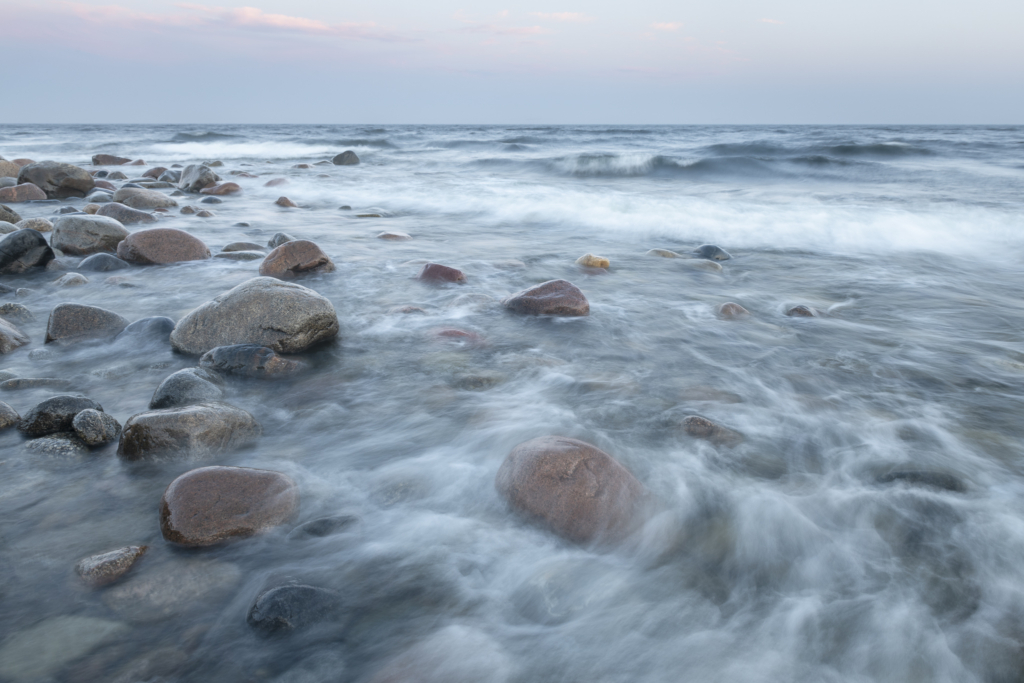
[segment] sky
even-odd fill
[[[852,3],[833,0],[721,0],[701,3],[663,0],[564,2],[557,0],[418,1],[214,0],[215,4],[158,0],[0,0],[0,35],[9,59],[0,79],[5,94],[0,123],[441,123],[713,124],[1024,123],[1024,3],[1020,0],[861,0]]]

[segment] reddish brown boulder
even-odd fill
[[[266,182],[264,185],[266,187],[274,187],[283,185],[288,184],[289,181],[285,178],[276,178]]]
[[[715,311],[720,318],[730,320],[743,318],[750,315],[749,311],[740,305],[732,302],[730,302],[719,305]]]
[[[150,169],[143,173],[143,177],[158,179],[164,172],[168,170],[166,167],[155,167]]]
[[[161,530],[165,540],[187,546],[209,546],[234,538],[248,537],[287,522],[297,513],[299,504],[298,486],[290,477],[275,471],[246,468],[213,466],[189,471],[175,479],[164,492],[160,508]]]
[[[820,317],[821,313],[815,308],[803,305],[799,305],[791,308],[786,311],[786,315],[790,317]]]
[[[551,280],[512,295],[502,302],[505,307],[517,313],[536,315],[580,316],[589,315],[589,302],[579,288],[565,280]]]
[[[507,457],[498,472],[495,483],[498,493],[517,511],[540,521],[560,536],[579,543],[619,539],[637,527],[641,520],[640,512],[647,495],[643,486],[611,456],[590,444],[570,438],[554,436],[544,436],[519,444]]]
[[[190,234],[181,230],[170,228],[152,228],[133,233],[119,243],[117,249],[117,256],[125,261],[138,264],[160,264],[207,259],[211,258],[211,251],[202,241]]]
[[[236,193],[241,191],[241,187],[237,183],[231,182],[223,182],[200,190],[200,194],[211,195],[226,195]]]
[[[335,267],[330,258],[313,242],[306,240],[294,240],[283,244],[271,251],[265,258],[261,264],[259,270],[260,275],[285,279],[290,279],[304,274],[333,271]]]
[[[100,179],[94,180],[95,187],[112,191],[116,191],[117,187],[112,183],[108,181]]]
[[[95,166],[120,165],[124,165],[129,163],[132,159],[106,154],[97,154],[92,157],[92,164]]]
[[[134,166],[141,166],[146,165],[145,161],[141,159],[137,159],[137,160],[131,162],[127,165]]]
[[[24,202],[34,200],[45,200],[47,197],[45,192],[37,186],[31,183],[24,183],[11,187],[0,188],[0,202],[4,201],[13,203]]]
[[[457,269],[438,264],[428,263],[423,268],[419,275],[418,279],[422,281],[440,283],[444,282],[459,283],[464,283],[466,280],[464,273]]]
[[[287,197],[283,196],[274,202],[276,205],[281,206],[287,208],[298,208],[298,205]]]

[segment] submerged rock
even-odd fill
[[[339,533],[359,521],[359,518],[353,515],[338,515],[313,520],[299,525],[287,535],[288,540],[300,540],[310,538],[320,538]]]
[[[148,546],[128,546],[114,550],[84,558],[75,565],[75,571],[88,586],[96,588],[113,583],[125,575],[144,554],[148,550]]]
[[[18,177],[18,183],[31,183],[43,190],[48,198],[57,199],[72,197],[85,197],[95,185],[94,179],[86,170],[69,164],[52,161],[44,161],[29,164],[21,168]]]
[[[203,355],[199,362],[202,368],[213,371],[229,373],[258,378],[274,378],[287,376],[307,368],[304,363],[283,358],[267,347],[253,344],[236,345],[217,347]]]
[[[161,532],[166,540],[182,545],[195,547],[213,545],[229,539],[247,537],[283,524],[297,513],[299,502],[298,487],[290,477],[279,472],[248,468],[214,466],[192,470],[178,477],[168,487],[161,498],[160,515]]]
[[[233,242],[223,247],[222,252],[254,251],[262,251],[263,247],[257,244],[250,242]]]
[[[704,259],[719,261],[727,260],[731,259],[731,255],[726,251],[715,245],[705,244],[695,249],[692,253],[696,254],[699,258]]]
[[[433,263],[426,263],[417,278],[422,281],[437,283],[464,283],[466,280],[465,274],[461,271],[457,269],[442,265]]]
[[[274,203],[279,206],[286,208],[298,208],[298,205],[287,197],[283,196],[277,199]]]
[[[335,337],[339,330],[337,314],[329,300],[312,290],[298,285],[267,277],[257,277],[241,284],[192,311],[179,321],[171,335],[171,342],[175,349],[188,354],[201,355],[216,347],[240,344],[256,344],[269,347],[279,353],[299,353],[317,344]]]
[[[716,309],[716,314],[723,319],[730,320],[741,319],[750,315],[749,311],[742,306],[732,302],[720,304]]]
[[[78,273],[67,273],[55,281],[55,285],[61,287],[76,287],[88,284],[89,280],[84,276]]]
[[[563,280],[551,280],[514,294],[507,298],[502,302],[506,308],[516,313],[536,315],[585,316],[589,314],[589,303],[581,290],[570,282]]]
[[[0,401],[0,431],[16,426],[21,419],[20,415],[9,404]]]
[[[876,481],[881,484],[900,483],[911,485],[917,485],[959,493],[965,492],[967,488],[963,481],[951,473],[941,471],[913,469],[895,469],[877,477]]]
[[[201,194],[220,196],[241,192],[242,188],[237,183],[231,182],[222,182],[206,187],[201,190]]]
[[[261,426],[251,414],[228,404],[216,402],[205,402],[196,404],[149,411],[132,416],[122,428],[117,454],[125,460],[158,459],[195,460],[232,451],[255,443],[262,433]]]
[[[92,617],[64,615],[48,618],[27,629],[13,632],[0,647],[0,678],[11,683],[46,683],[68,665],[102,645],[116,641],[127,635],[129,630],[126,624]]]
[[[129,268],[131,265],[111,254],[103,253],[96,253],[82,260],[76,269],[93,272],[105,272]]]
[[[798,305],[788,309],[785,314],[790,317],[820,317],[821,313],[815,308],[803,305]]]
[[[119,334],[117,338],[133,337],[141,339],[146,339],[163,342],[168,342],[170,334],[174,327],[175,323],[171,318],[163,316],[153,316],[138,320],[130,324]]]
[[[8,354],[30,342],[29,337],[22,332],[18,327],[4,319],[0,318],[0,354]]]
[[[222,252],[214,255],[214,258],[219,258],[224,260],[237,261],[250,261],[261,260],[265,257],[265,253],[261,251],[231,251],[227,252]]]
[[[259,269],[260,275],[284,279],[290,279],[302,275],[323,272],[331,272],[335,270],[335,266],[332,260],[313,242],[306,240],[291,240],[277,247],[265,257]]]
[[[34,315],[25,305],[11,302],[0,304],[0,317],[7,319],[22,322],[30,322],[36,320]]]
[[[74,432],[61,432],[34,439],[26,443],[25,450],[31,453],[64,460],[80,458],[89,455],[89,447],[79,439]]]
[[[269,635],[279,632],[291,632],[333,618],[339,618],[340,596],[334,591],[318,587],[292,584],[273,588],[262,593],[258,596],[247,614],[247,622],[250,627],[264,635]]]
[[[128,320],[113,312],[99,307],[70,303],[61,303],[52,310],[48,321],[45,343],[55,342],[65,345],[89,340],[113,338],[129,325]]]
[[[242,574],[236,565],[214,560],[192,559],[135,572],[124,581],[104,591],[102,601],[116,613],[132,622],[143,623],[160,622],[197,608],[210,609],[211,603],[223,598],[240,582]]]
[[[185,167],[181,172],[181,176],[178,186],[179,189],[186,192],[197,193],[204,189],[213,185],[217,182],[218,178],[217,174],[208,167],[204,165],[198,165],[194,164]]]
[[[188,368],[178,371],[165,378],[157,388],[149,404],[151,411],[178,406],[184,406],[199,403],[217,401],[223,397],[223,389],[219,386],[222,380],[215,373],[199,368]]]
[[[706,259],[695,258],[693,259],[682,259],[678,262],[680,266],[691,270],[700,270],[710,272],[721,273],[724,269],[720,264],[715,261]]]
[[[102,412],[102,406],[96,402],[82,396],[60,395],[45,400],[33,407],[18,424],[18,430],[29,437],[38,437],[61,432],[72,432],[74,419],[81,411],[90,409]]]
[[[386,231],[378,234],[376,238],[391,241],[407,241],[412,239],[412,236],[406,233],[398,231]]]
[[[740,433],[700,416],[688,416],[683,420],[682,425],[685,432],[691,436],[707,440],[718,445],[725,445],[730,446],[738,444],[744,439]]]
[[[109,217],[114,219],[123,225],[148,224],[157,222],[158,220],[156,216],[150,213],[132,207],[124,204],[114,202],[105,205],[101,207],[96,211],[96,215]]]
[[[588,253],[576,260],[576,264],[586,267],[608,269],[610,266],[610,261],[606,258],[593,255]]]
[[[680,258],[681,255],[673,251],[665,249],[656,248],[648,251],[646,255],[656,256],[666,258]]]
[[[55,255],[42,233],[29,229],[23,229],[5,235],[0,241],[0,274],[20,274],[34,267],[42,267],[54,259]]]
[[[72,422],[73,430],[80,440],[88,446],[96,447],[114,441],[120,432],[121,426],[114,417],[106,413],[92,409],[84,409],[75,416]]]
[[[114,252],[120,242],[129,236],[129,231],[116,219],[103,215],[102,211],[96,215],[81,214],[63,216],[56,219],[51,238],[51,246],[71,255],[87,255],[102,252]]]
[[[92,156],[92,164],[95,166],[118,165],[124,165],[130,163],[131,159],[108,154],[101,153]]]
[[[508,683],[513,673],[512,661],[496,641],[481,631],[461,625],[453,625],[445,627],[394,657],[370,678],[369,683]]]
[[[274,248],[278,247],[288,242],[294,241],[298,239],[286,233],[278,232],[268,241],[268,246]]]
[[[211,252],[203,242],[187,232],[171,228],[153,228],[132,233],[117,246],[117,256],[127,262],[146,265],[151,264],[162,264],[207,259],[211,258]]]
[[[348,150],[336,155],[332,160],[333,165],[355,165],[361,163],[358,157],[352,150]]]
[[[579,543],[621,538],[639,525],[640,508],[646,496],[645,488],[623,467],[608,454],[585,442],[563,437],[544,436],[519,444],[507,457],[498,472],[495,484],[500,495],[517,511],[540,521],[560,536]]]

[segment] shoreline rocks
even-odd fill
[[[594,254],[587,253],[575,261],[576,264],[584,267],[606,269],[610,268],[610,263],[609,259],[593,255]]]
[[[23,273],[34,267],[41,267],[46,265],[56,257],[43,234],[31,229],[22,229],[5,235],[0,241],[0,274],[18,274]]]
[[[45,343],[56,343],[67,345],[97,339],[112,339],[129,325],[129,321],[116,313],[99,307],[72,303],[57,304],[51,312],[48,321]]]
[[[185,167],[181,172],[180,180],[177,188],[185,192],[196,193],[215,184],[219,179],[216,173],[206,165],[197,164],[193,164]]]
[[[44,161],[25,165],[21,169],[18,176],[18,183],[31,183],[39,187],[49,199],[59,199],[73,197],[85,197],[93,188],[95,184],[93,177],[83,169],[69,164],[52,161]]]
[[[39,437],[57,433],[73,431],[73,420],[81,412],[88,409],[103,412],[102,405],[82,396],[60,395],[45,400],[35,406],[22,418],[17,427],[18,431],[30,437]]]
[[[300,362],[283,358],[274,353],[273,349],[253,344],[241,344],[214,348],[200,358],[200,367],[205,370],[257,378],[277,378],[291,375],[304,369],[306,365]]]
[[[332,162],[335,165],[355,165],[360,163],[360,160],[354,152],[355,151],[347,150],[333,157]]]
[[[75,564],[75,571],[85,584],[93,588],[105,586],[115,582],[125,575],[148,550],[148,546],[129,546],[84,558]]]
[[[212,257],[209,249],[201,240],[186,232],[172,228],[151,228],[132,233],[117,245],[117,256],[126,262],[144,265],[155,265],[208,259]]]
[[[7,320],[0,318],[0,354],[8,354],[30,342],[30,338],[15,325]]]
[[[103,208],[97,215],[75,214],[58,217],[55,221],[50,241],[51,247],[59,249],[66,254],[83,256],[101,252],[112,253],[116,251],[119,243],[130,235],[129,231],[117,220],[102,214]]]
[[[248,412],[225,403],[215,402],[204,402],[139,413],[129,418],[122,429],[117,451],[118,456],[129,461],[151,459],[194,460],[232,451],[253,444],[262,434],[262,427]]]
[[[570,282],[561,279],[548,281],[509,296],[502,303],[506,308],[516,313],[533,315],[582,316],[589,315],[589,303],[582,291]]]
[[[113,202],[120,203],[137,210],[150,209],[148,210],[173,208],[178,206],[177,201],[171,197],[157,190],[138,187],[129,187],[125,186],[115,191],[112,198]]]
[[[421,281],[435,283],[453,283],[460,284],[466,281],[465,274],[460,270],[439,264],[433,263],[426,263],[417,278]]]
[[[216,373],[200,368],[186,368],[171,374],[162,381],[155,391],[149,403],[149,410],[156,410],[199,403],[219,401],[223,396],[223,390],[220,385],[223,381]]]
[[[335,270],[335,266],[332,260],[314,242],[306,240],[293,240],[280,245],[267,254],[260,266],[259,275],[284,279],[290,279],[306,274],[331,272]]]
[[[37,186],[31,183],[23,183],[10,187],[0,188],[0,202],[20,203],[24,202],[44,200],[48,198],[45,192]]]

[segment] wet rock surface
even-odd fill
[[[304,363],[279,356],[271,348],[250,344],[217,347],[203,355],[200,360],[200,367],[206,370],[257,378],[271,378],[289,376],[306,368]]]
[[[121,426],[114,417],[106,413],[93,409],[86,409],[75,415],[72,424],[73,431],[81,441],[88,446],[93,447],[100,446],[116,440],[120,432]]]
[[[130,187],[126,185],[116,191],[112,198],[114,202],[119,203],[136,210],[148,210],[173,208],[177,206],[177,201],[163,193],[156,190],[139,187]]]
[[[0,202],[18,203],[39,200],[44,200],[48,197],[43,190],[31,183],[24,183],[15,186],[0,188]]]
[[[552,280],[527,289],[512,295],[502,302],[506,308],[516,313],[532,315],[582,316],[589,315],[589,303],[581,290],[570,282],[563,280]]]
[[[187,368],[173,373],[162,381],[154,393],[149,405],[150,410],[154,410],[214,401],[218,401],[223,397],[222,380],[216,373],[200,368]]]
[[[355,165],[360,163],[358,156],[352,150],[348,150],[336,155],[332,160],[333,165]]]
[[[353,515],[337,515],[313,520],[299,525],[288,534],[288,540],[299,540],[326,537],[347,530],[359,521],[359,518]]]
[[[95,215],[67,215],[56,219],[50,241],[51,247],[59,249],[66,254],[83,256],[100,252],[115,252],[119,243],[128,236],[129,232],[117,219],[99,214]]]
[[[44,266],[56,257],[43,235],[35,230],[26,229],[15,231],[4,236],[0,241],[0,274],[17,274],[26,272],[32,268]]]
[[[95,215],[108,217],[113,219],[124,225],[150,224],[158,221],[155,215],[126,205],[115,202],[111,202],[99,208]]]
[[[21,418],[17,411],[5,402],[0,401],[0,432],[15,426],[20,422]]]
[[[244,538],[283,524],[297,513],[299,502],[298,488],[293,480],[282,473],[258,469],[214,466],[192,470],[180,476],[169,485],[161,500],[160,511],[161,532],[168,541],[187,546],[204,546],[216,544],[234,538]]]
[[[12,224],[16,224],[22,220],[21,216],[14,210],[10,207],[1,203],[0,204],[0,220]]]
[[[98,411],[103,410],[101,405],[90,399],[81,396],[65,395],[59,395],[47,399],[36,405],[26,414],[18,425],[18,430],[29,437],[37,437],[60,432],[72,432],[74,417],[84,410],[92,409]]]
[[[50,434],[31,440],[25,444],[25,450],[32,455],[62,460],[75,460],[88,456],[90,452],[88,446],[81,441],[74,432],[59,432],[61,433]]]
[[[18,177],[19,183],[31,183],[39,187],[50,198],[85,197],[95,184],[92,176],[82,168],[65,163],[53,161],[44,161],[29,164],[21,168]]]
[[[207,259],[211,258],[210,250],[202,241],[190,234],[181,230],[170,228],[152,228],[132,233],[117,246],[117,256],[127,262],[143,265],[163,264]]]
[[[271,635],[279,633],[296,631],[329,619],[341,619],[342,604],[340,596],[332,590],[308,585],[287,585],[270,589],[260,594],[248,612],[246,619],[251,628],[263,635]]]
[[[181,176],[178,185],[179,189],[186,192],[197,193],[204,189],[213,185],[217,182],[218,178],[217,174],[208,167],[200,164],[193,164],[185,167],[181,172]]]
[[[335,268],[333,261],[315,243],[305,240],[293,240],[278,246],[265,257],[259,268],[260,275],[284,279],[289,279],[308,274],[332,272]]]
[[[682,422],[682,427],[687,434],[693,437],[707,440],[718,445],[734,446],[744,440],[742,435],[738,432],[701,416],[692,415],[685,418]]]
[[[262,434],[262,427],[250,413],[228,404],[216,402],[204,402],[139,413],[129,418],[122,429],[117,452],[124,460],[195,460],[225,453],[253,444]]]
[[[0,354],[8,354],[30,342],[29,337],[22,332],[19,328],[12,323],[0,318]]]
[[[220,561],[203,559],[191,559],[133,572],[125,580],[104,591],[102,598],[104,603],[119,616],[133,623],[154,623],[192,612],[208,610],[210,606],[227,597],[241,579],[241,573],[236,565]]]
[[[169,336],[175,325],[174,320],[165,316],[151,316],[132,322],[118,335],[117,339],[130,338],[163,342],[169,342]]]
[[[82,260],[77,267],[78,270],[94,272],[107,272],[129,268],[131,265],[111,254],[103,253],[96,253]]]
[[[460,270],[439,264],[429,263],[424,266],[419,275],[418,279],[425,282],[436,283],[462,283],[466,281],[465,274]]]
[[[17,632],[5,639],[0,647],[0,677],[13,683],[42,683],[49,680],[67,665],[100,646],[126,636],[129,629],[126,625],[119,622],[87,616],[57,616],[48,618],[25,630]]]
[[[57,343],[63,345],[73,344],[91,340],[113,338],[128,326],[128,320],[113,312],[99,307],[70,303],[63,303],[56,306],[51,312],[47,324],[46,343]]]
[[[75,571],[86,585],[95,588],[111,584],[123,577],[147,551],[148,546],[128,546],[84,558],[75,565]]]
[[[730,254],[723,249],[715,245],[705,244],[695,249],[692,253],[702,259],[705,259],[719,261],[728,260],[732,258]]]

